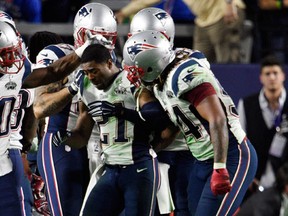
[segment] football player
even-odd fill
[[[254,177],[257,165],[257,157],[254,149],[241,127],[233,101],[220,84],[210,69],[210,64],[201,52],[185,49],[172,50],[169,40],[159,31],[144,31],[130,37],[125,44],[123,51],[124,67],[129,73],[129,79],[133,82],[149,85],[154,85],[153,90],[156,97],[161,103],[163,108],[169,112],[170,119],[179,126],[185,138],[191,152],[196,159],[190,178],[188,189],[188,202],[190,215],[232,215],[239,206],[249,185]]]
[[[57,82],[41,87],[37,88],[36,95],[33,107],[36,118],[41,119],[46,118],[45,132],[38,149],[37,162],[38,168],[41,175],[45,182],[47,195],[47,199],[52,215],[79,215],[81,207],[89,179],[88,160],[86,147],[78,149],[71,149],[71,147],[64,145],[58,148],[51,144],[51,136],[56,131],[68,131],[75,127],[76,122],[79,112],[78,98],[72,96],[63,98],[60,102],[55,99],[55,95],[62,89],[70,85],[74,78],[74,73]],[[58,59],[63,57],[73,52],[74,47],[68,44],[62,44],[49,45],[40,51],[36,58],[36,68],[48,66]]]
[[[149,101],[148,92],[142,93],[142,98],[146,95],[147,99],[150,103],[146,105],[146,109],[151,109],[151,105],[156,112],[154,120],[156,121],[148,127],[143,121],[140,114],[136,111],[136,100],[134,95],[135,87],[130,85],[129,81],[126,77],[127,73],[115,67],[112,59],[109,50],[100,44],[95,44],[90,46],[85,50],[81,60],[82,62],[81,67],[86,75],[81,78],[84,85],[80,85],[79,91],[83,103],[80,107],[81,112],[75,129],[71,133],[55,133],[54,140],[54,144],[57,145],[69,143],[72,147],[77,147],[83,145],[89,137],[95,121],[100,128],[100,134],[105,166],[105,171],[91,191],[84,205],[83,211],[83,215],[90,215],[94,213],[101,215],[118,215],[125,209],[126,215],[153,215],[155,204],[156,194],[159,182],[158,173],[158,169],[156,155],[149,143],[149,139],[152,129],[158,125],[154,123],[162,120],[165,126],[165,118],[168,120],[159,103],[154,101]],[[133,109],[132,112],[118,114],[132,117],[128,121],[120,116],[115,117],[104,111],[109,109],[110,104],[121,106],[121,110]]]
[[[27,58],[24,50],[22,44],[23,41],[17,31],[8,23],[0,21],[0,72],[1,92],[0,109],[2,113],[0,119],[1,123],[0,140],[1,138],[0,157],[0,183],[1,187],[0,206],[0,215],[21,215],[21,208],[19,200],[19,194],[21,194],[21,188],[15,184],[17,174],[15,169],[13,169],[13,164],[9,155],[9,142],[11,131],[11,115],[14,108],[17,96],[21,88],[32,88],[59,80],[72,72],[75,68],[79,66],[81,56],[85,47],[92,43],[93,39],[88,39],[86,44],[79,48],[69,55],[46,68],[32,69],[30,61]]]
[[[175,216],[184,214],[188,215],[189,213],[188,209],[187,190],[189,179],[193,164],[194,158],[190,152],[182,133],[181,132],[175,141],[167,147],[160,151],[156,145],[157,157],[158,157],[160,173],[164,175],[161,176],[161,185],[157,195],[159,210],[161,214],[169,213],[169,211],[173,210],[173,201],[175,206],[174,213]],[[172,47],[174,46],[175,26],[173,19],[167,12],[159,8],[149,7],[141,10],[133,16],[130,25],[130,30],[128,34],[128,37],[146,30],[155,30],[159,31],[167,37]],[[167,199],[171,188],[172,200]],[[168,177],[169,181],[165,184],[164,182]],[[163,187],[168,184],[168,188]]]
[[[75,16],[73,26],[73,31],[74,45],[76,49],[85,43],[87,37],[86,32],[88,30],[93,34],[99,36],[99,42],[105,45],[109,49],[114,62],[118,66],[120,65],[117,60],[114,50],[117,37],[117,23],[115,19],[113,11],[105,5],[100,3],[89,3],[84,5],[80,8]],[[95,171],[96,167],[101,164],[101,159],[100,157],[101,149],[99,131],[97,124],[95,124],[90,138],[87,146],[89,162],[90,176]],[[92,178],[91,181],[95,181]]]

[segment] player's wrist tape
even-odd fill
[[[68,90],[71,95],[75,96],[78,92],[78,88],[76,88],[72,85],[70,85],[69,87],[68,85]]]
[[[214,163],[213,165],[213,169],[226,169],[226,163]]]
[[[88,45],[89,44],[84,43],[80,48],[79,46],[76,50],[75,48],[75,51],[74,51],[76,55],[80,58],[81,58],[84,51]]]

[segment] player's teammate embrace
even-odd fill
[[[153,89],[156,97],[161,103],[163,108],[169,112],[170,119],[179,126],[185,137],[190,150],[196,159],[188,187],[189,210],[191,215],[232,215],[239,206],[248,187],[254,177],[257,165],[257,157],[254,149],[241,127],[236,109],[232,100],[220,84],[210,69],[210,64],[201,52],[187,49],[177,49],[173,51],[168,40],[161,32],[153,31],[144,31],[130,37],[125,44],[123,49],[124,67],[128,72],[131,83],[150,85],[154,85]]]

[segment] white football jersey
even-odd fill
[[[134,124],[128,121],[121,119],[119,119],[113,116],[114,117],[98,118],[94,117],[94,119],[97,123],[100,129],[100,133],[101,143],[103,151],[105,162],[107,164],[113,165],[117,164],[126,165],[133,164],[138,157],[143,154],[147,149],[153,151],[148,144],[144,146],[143,145],[139,146],[132,144],[134,139]],[[136,102],[134,96],[135,87],[131,85],[127,77],[127,73],[124,71],[119,73],[112,84],[105,90],[99,90],[89,81],[87,77],[84,78],[84,82],[83,89],[80,90],[81,98],[84,103],[88,107],[97,101],[106,100],[112,103],[120,103],[127,108],[131,109],[135,109]]]
[[[209,123],[203,119],[200,119],[196,109],[187,101],[182,99],[181,96],[203,83],[210,83],[214,88],[218,97],[221,102],[228,120],[229,136],[233,136],[237,139],[238,143],[241,143],[246,135],[242,129],[239,121],[239,117],[235,108],[235,106],[231,98],[222,87],[210,69],[210,65],[203,54],[201,52],[183,49],[183,51],[177,50],[176,58],[181,59],[169,74],[162,90],[158,89],[158,85],[154,86],[154,93],[157,98],[165,109],[167,110],[172,121],[179,126],[185,137],[190,150],[196,159],[203,161],[202,160],[212,159],[214,157],[213,148],[209,133]]]
[[[24,79],[31,73],[31,64],[29,60],[25,58],[24,65],[21,69],[17,74],[0,74],[0,96],[1,94],[0,101],[0,112],[1,110],[0,119],[0,176],[4,175],[12,171],[12,164],[11,159],[7,158],[8,154],[9,141],[11,133],[11,118],[12,112],[16,103],[16,100]]]
[[[12,130],[10,138],[10,149],[14,148],[22,150],[22,145],[20,142],[23,136],[20,133],[22,126],[22,121],[24,117],[25,113],[25,109],[31,106],[33,103],[35,95],[35,90],[33,89],[21,89],[17,97],[13,112],[12,111],[11,122],[11,128]]]

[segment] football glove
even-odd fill
[[[47,202],[45,194],[43,193],[44,183],[43,178],[42,180],[41,176],[37,176],[36,174],[32,174],[32,177],[31,186],[34,199],[34,207],[37,212],[44,216],[49,216],[51,215],[50,211],[48,207],[48,202]]]
[[[89,105],[88,112],[92,117],[98,117],[100,116],[105,117],[109,117],[114,116],[119,117],[124,109],[121,105],[116,105],[111,103],[107,101],[97,101]]]
[[[80,86],[83,81],[84,72],[82,70],[78,70],[75,76],[75,78],[73,82],[68,86],[68,89],[71,95],[73,95],[73,96],[77,94],[79,90]]]
[[[107,40],[103,35],[97,34],[93,35],[89,30],[86,31],[87,39],[84,44],[80,47],[78,47],[75,51],[76,55],[78,55],[80,59],[81,58],[84,51],[89,45],[93,44],[97,44],[97,43],[102,45],[108,48],[108,46],[112,44],[112,42]]]
[[[109,49],[112,44],[112,42],[107,40],[103,35],[99,34],[96,34],[92,36],[95,43],[96,43],[100,44],[104,46],[108,49]]]
[[[223,168],[219,169],[214,169],[212,175],[210,183],[211,190],[215,196],[217,195],[221,195],[225,194],[231,190],[230,180],[229,178],[229,174],[226,168]]]
[[[63,143],[71,136],[71,132],[65,131],[58,131],[55,133],[53,133],[52,137],[52,141],[53,145],[57,147],[61,145]]]
[[[38,199],[40,200],[35,200],[34,203],[35,210],[39,213],[44,216],[50,216],[51,214],[48,206],[48,202],[45,200],[44,200]]]

